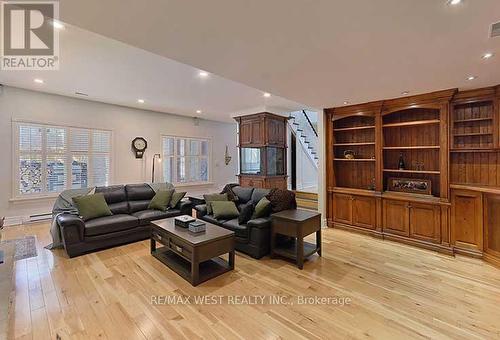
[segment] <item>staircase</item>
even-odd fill
[[[298,208],[314,210],[317,211],[318,209],[318,194],[316,193],[306,192],[300,191],[296,191],[295,194],[296,194],[296,198],[297,206]]]
[[[305,110],[290,113],[289,118],[289,123],[292,132],[300,142],[301,145],[315,165],[316,169],[318,168],[319,157],[318,156],[318,135]]]

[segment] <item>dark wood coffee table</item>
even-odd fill
[[[174,218],[165,219],[152,222],[151,247],[151,254],[194,286],[229,271],[234,269],[235,253],[235,239],[234,232],[218,226],[206,222],[206,231],[198,233],[192,233],[188,229],[176,226],[175,227]],[[229,260],[226,261],[219,256],[229,253]],[[159,248],[155,247],[157,242],[163,246]]]

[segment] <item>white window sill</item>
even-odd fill
[[[35,196],[17,197],[11,198],[10,197],[9,202],[17,203],[15,202],[26,202],[40,200],[45,200],[56,199],[59,195],[59,193],[55,194],[54,194],[39,196]]]
[[[210,182],[195,182],[197,183],[191,182],[193,183],[181,183],[173,184],[175,188],[182,187],[195,187],[208,186],[212,186],[216,183]]]

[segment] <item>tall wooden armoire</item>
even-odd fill
[[[258,188],[274,188],[287,189],[287,171],[286,167],[287,163],[286,156],[287,152],[287,118],[282,116],[277,115],[270,113],[264,112],[235,118],[239,125],[239,140],[240,166],[239,183],[243,186],[250,186]]]

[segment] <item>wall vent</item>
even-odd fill
[[[491,33],[491,37],[499,37],[500,35],[500,22],[498,22],[493,24],[492,23]]]

